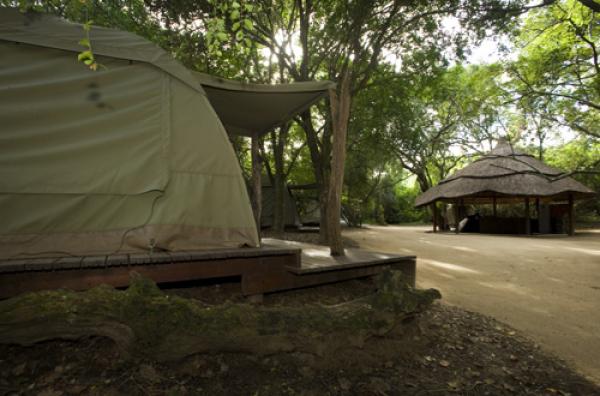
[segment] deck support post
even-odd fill
[[[437,211],[437,205],[435,201],[434,201],[432,205],[433,223],[433,232],[436,233],[437,231],[437,226],[438,228],[437,221],[438,214]]]
[[[573,194],[569,194],[568,201],[568,235],[572,237],[575,233],[575,226],[574,222],[575,220],[575,216],[574,201]]]
[[[530,213],[530,204],[529,197],[525,197],[525,232],[527,235],[531,235]]]
[[[252,171],[252,207],[260,242],[261,226],[260,222],[262,209],[262,162],[259,151],[259,137],[257,133],[251,137],[251,149]]]

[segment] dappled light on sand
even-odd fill
[[[541,298],[536,295],[529,289],[515,284],[510,282],[503,282],[479,282],[479,284],[486,287],[508,291],[517,294],[521,296],[532,298],[539,300]]]
[[[575,247],[565,247],[565,249],[566,249],[577,252],[591,255],[600,256],[600,250],[592,249],[581,248]]]
[[[470,269],[463,266],[435,260],[418,258],[419,264],[424,263],[439,268],[452,271],[473,274],[478,274],[481,272],[474,270]]]

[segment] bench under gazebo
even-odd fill
[[[438,202],[452,204],[455,230],[458,234],[466,221],[460,222],[462,209],[467,205],[492,205],[492,216],[478,217],[475,231],[486,233],[499,233],[530,234],[534,231],[540,233],[560,233],[565,232],[570,235],[574,235],[574,204],[576,200],[589,199],[596,196],[595,192],[558,169],[547,165],[532,156],[514,148],[507,140],[501,139],[493,150],[439,183],[425,192],[416,199],[415,207],[431,206],[433,214],[433,231],[437,232],[439,227]],[[523,217],[504,218],[497,215],[497,206],[503,204],[524,204]],[[535,205],[537,217],[533,222],[530,215],[530,205]],[[566,227],[561,219],[567,216]]]

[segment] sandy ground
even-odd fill
[[[558,355],[591,380],[600,384],[600,230],[587,230],[573,237],[559,236],[502,236],[443,233],[431,234],[430,227],[416,226],[370,226],[365,229],[346,229],[344,236],[355,241],[363,248],[385,252],[417,255],[417,286],[426,288],[434,287],[440,290],[446,303],[492,316],[524,332],[544,348]]]

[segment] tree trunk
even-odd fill
[[[277,235],[282,235],[285,227],[285,191],[284,168],[284,150],[287,139],[288,125],[280,127],[278,133],[273,132],[273,148],[275,167],[273,186],[274,195],[273,222],[272,230]]]
[[[422,194],[426,191],[431,187],[428,179],[424,172],[419,172],[415,175],[417,176],[417,181],[421,190]]]
[[[163,294],[153,282],[134,273],[129,289],[121,291],[105,285],[83,292],[59,290],[26,294],[0,302],[0,344],[31,345],[49,340],[64,339],[74,340],[94,336],[108,337],[114,341],[124,356],[161,361],[175,361],[197,353],[244,352],[258,354],[268,354],[300,350],[305,353],[334,354],[337,349],[363,345],[369,338],[385,335],[441,297],[437,290],[416,290],[406,284],[400,271],[387,271],[380,275],[377,292],[363,298],[334,306],[312,305],[294,307],[258,306],[243,304],[202,305],[193,300]]]
[[[319,149],[319,141],[318,134],[314,127],[312,117],[311,111],[307,110],[301,114],[303,129],[305,132],[309,149],[311,156],[311,162],[318,190],[318,196],[320,212],[320,236],[319,238],[321,243],[327,243],[328,237],[328,232],[326,212],[327,208],[327,198],[329,182],[327,177],[329,173],[327,167],[329,155],[329,149],[330,145],[325,143],[330,135],[324,131],[323,144]]]
[[[330,183],[329,183],[327,212],[328,240],[331,255],[336,256],[341,256],[345,254],[342,240],[340,220],[342,191],[343,187],[344,169],[346,153],[346,147],[347,129],[350,112],[351,98],[349,77],[347,73],[343,73],[339,89],[339,94],[333,90],[330,90],[330,97],[333,135]]]
[[[261,177],[262,161],[259,150],[259,137],[256,135],[251,138],[252,177],[252,207],[258,234],[260,241],[261,225],[260,221],[262,212],[262,184]]]

